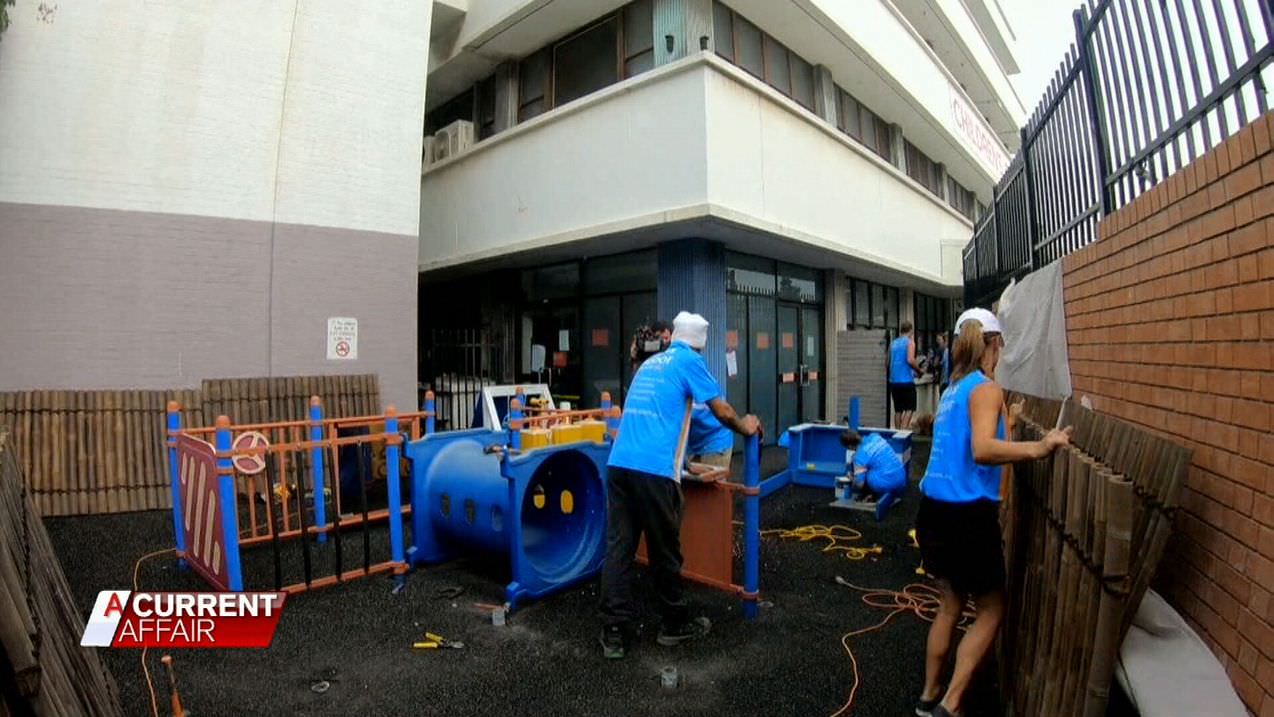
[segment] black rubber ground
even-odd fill
[[[852,668],[839,639],[843,633],[879,622],[885,612],[865,606],[856,593],[834,583],[837,575],[864,586],[895,589],[915,580],[918,556],[907,540],[918,500],[914,484],[907,498],[879,525],[866,513],[830,508],[831,491],[789,487],[762,502],[762,525],[767,528],[839,523],[863,530],[863,546],[882,545],[883,556],[858,562],[819,552],[817,545],[766,539],[762,545],[761,595],[769,604],[755,622],[743,621],[737,599],[695,587],[690,596],[713,623],[709,636],[675,648],[658,647],[653,612],[624,661],[604,661],[598,641],[595,582],[522,608],[498,628],[474,602],[501,603],[504,587],[499,565],[462,560],[412,573],[405,592],[393,596],[389,578],[376,577],[301,595],[289,601],[271,649],[173,652],[183,702],[194,715],[289,714],[443,715],[828,715],[840,708],[852,687]],[[168,512],[147,513],[46,521],[78,603],[86,615],[98,589],[131,587],[133,563],[141,554],[172,546]],[[851,642],[863,677],[852,715],[909,715],[922,681],[925,623],[903,615],[885,628]],[[127,715],[151,713],[137,650],[106,650],[104,656],[119,685]],[[204,589],[195,575],[176,571],[169,557],[143,564],[141,588],[151,590]],[[984,670],[966,715],[999,715],[991,665]],[[427,630],[466,643],[463,650],[412,650],[411,645]],[[272,582],[269,556],[250,559],[252,580]],[[162,715],[168,702],[158,654],[150,655]],[[659,671],[673,665],[683,680],[678,690],[661,689]],[[783,461],[782,451],[766,452],[766,476]],[[465,588],[457,599],[435,597],[438,589],[453,586]],[[323,695],[310,690],[318,679],[331,683]],[[362,547],[352,540],[344,551],[358,556]]]

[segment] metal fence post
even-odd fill
[[[1026,214],[1026,230],[1028,245],[1029,266],[1031,271],[1038,269],[1037,254],[1036,248],[1039,243],[1039,228],[1037,222],[1037,210],[1035,200],[1034,183],[1029,146],[1035,137],[1029,136],[1025,126],[1020,129],[1020,148],[1019,152],[1022,160],[1022,169],[1026,192],[1025,208]]]
[[[1108,141],[1103,128],[1100,98],[1098,94],[1096,73],[1091,60],[1091,52],[1089,43],[1090,25],[1101,20],[1090,23],[1081,8],[1074,11],[1073,17],[1078,55],[1079,71],[1083,81],[1085,98],[1091,133],[1094,139],[1095,159],[1099,178],[1099,191],[1102,217],[1108,215],[1114,211],[1113,192],[1109,184],[1110,173],[1107,156],[1108,148]]]

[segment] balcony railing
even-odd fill
[[[969,305],[989,303],[1007,282],[1095,241],[1098,221],[1203,154],[1268,109],[1264,73],[1274,57],[1274,22],[1268,0],[1090,0],[1072,14],[1076,38],[1031,118],[1021,130],[1021,149],[995,188],[993,204],[979,222],[964,255],[965,301]]]

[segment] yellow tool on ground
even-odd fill
[[[416,642],[412,644],[413,649],[436,649],[440,648],[463,649],[465,643],[457,641],[449,640],[439,635],[427,631],[424,636],[426,641]]]

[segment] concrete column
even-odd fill
[[[905,142],[901,126],[896,124],[889,125],[890,139],[890,162],[906,174],[907,168],[905,146]]]
[[[710,324],[707,344],[703,353],[709,368],[723,389],[726,385],[725,340],[727,320],[725,245],[703,239],[683,239],[663,243],[658,246],[657,303],[659,317],[671,321],[677,313],[683,310],[701,314]]]
[[[497,66],[495,73],[496,90],[494,130],[496,134],[515,126],[517,122],[518,96],[518,76],[516,62],[507,61]]]
[[[823,368],[825,413],[828,418],[837,419],[844,407],[838,405],[838,392],[840,379],[838,365],[838,333],[846,330],[849,322],[849,279],[843,272],[836,270],[829,270],[824,273],[825,296],[824,301],[824,353],[825,357]]]
[[[833,126],[838,126],[839,106],[836,87],[830,71],[825,65],[815,65],[814,70],[814,98],[816,114],[821,117]]]

